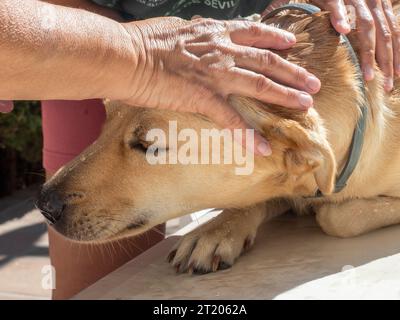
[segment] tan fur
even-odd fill
[[[214,124],[199,115],[129,107],[116,102],[108,103],[108,119],[100,139],[72,163],[65,167],[45,185],[45,189],[59,191],[68,202],[62,221],[55,226],[62,234],[77,240],[98,241],[140,233],[169,219],[197,210],[211,207],[226,208],[220,216],[184,237],[170,256],[171,262],[181,270],[214,271],[226,265],[231,265],[241,252],[252,244],[259,224],[291,207],[300,212],[312,210],[316,212],[317,220],[325,232],[331,235],[344,237],[357,235],[378,228],[400,222],[400,117],[400,81],[395,81],[395,90],[389,95],[385,95],[382,86],[382,77],[378,68],[375,79],[367,84],[367,98],[370,106],[364,147],[361,158],[345,189],[338,194],[332,194],[335,177],[346,161],[353,131],[360,113],[358,103],[363,99],[355,79],[355,68],[349,59],[347,50],[339,44],[339,38],[331,26],[327,14],[323,13],[310,17],[301,14],[287,13],[268,20],[267,23],[286,29],[296,34],[298,42],[293,49],[277,53],[304,67],[321,79],[322,89],[315,97],[315,107],[307,113],[298,112],[272,105],[265,105],[253,99],[231,96],[229,101],[243,116],[271,142],[273,153],[271,157],[256,157],[254,174],[247,176],[235,176],[233,165],[164,165],[152,166],[147,163],[142,151],[129,148],[130,144],[144,143],[146,132],[152,128],[168,129],[168,120],[177,120],[179,128],[215,128]],[[318,186],[326,195],[322,199],[303,198],[313,195]],[[353,34],[349,38],[357,51],[357,40]]]

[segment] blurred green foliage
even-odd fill
[[[5,114],[0,114],[0,148],[5,149],[10,149],[15,150],[22,159],[30,163],[35,163],[41,160],[42,154],[42,142],[41,119],[40,103],[38,102],[26,101],[14,102],[14,109],[12,112]]]

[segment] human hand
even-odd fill
[[[245,129],[249,127],[244,120],[227,102],[227,97],[232,94],[252,97],[264,102],[277,104],[285,107],[306,110],[314,104],[311,95],[320,90],[320,81],[306,70],[287,61],[268,49],[287,49],[295,44],[296,38],[290,33],[255,22],[243,21],[221,21],[200,18],[188,22],[178,18],[156,18],[123,25],[132,37],[133,46],[140,45],[137,66],[127,92],[132,94],[125,99],[128,103],[141,106],[169,109],[203,114],[224,128],[232,129]],[[255,154],[266,155],[271,153],[270,147],[261,135],[255,134]]]
[[[323,9],[331,12],[331,20],[333,25],[338,32],[345,33],[350,32],[350,27],[346,20],[348,20],[345,5],[351,5],[355,9],[357,30],[360,44],[360,56],[364,77],[368,82],[374,78],[374,72],[373,67],[375,58],[384,75],[384,89],[390,92],[393,88],[393,81],[394,75],[400,76],[400,31],[396,16],[393,12],[392,4],[392,0],[313,0],[312,2]]]

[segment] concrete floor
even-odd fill
[[[50,299],[51,291],[42,288],[42,268],[50,264],[48,256],[48,242],[46,226],[40,213],[34,208],[33,201],[36,191],[35,187],[17,193],[10,197],[0,199],[0,299]]]
[[[42,269],[51,264],[48,255],[48,244],[47,229],[42,216],[37,209],[34,208],[33,200],[37,193],[37,188],[33,187],[16,193],[9,197],[0,198],[0,300],[9,299],[50,299],[51,295],[51,290],[42,288],[43,275]],[[191,221],[189,217],[182,219],[176,219],[172,220],[167,223],[167,235],[171,234],[178,230]],[[43,272],[47,272],[44,268]]]

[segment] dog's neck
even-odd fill
[[[343,167],[347,159],[354,130],[360,115],[360,103],[364,97],[356,79],[356,69],[349,57],[349,52],[340,42],[340,37],[332,28],[327,14],[323,13],[312,16],[287,14],[285,17],[279,16],[269,19],[267,23],[292,32],[297,35],[297,43],[292,49],[276,52],[290,61],[302,66],[321,79],[322,86],[321,91],[314,96],[314,108],[307,113],[290,110],[277,106],[263,104],[252,99],[233,97],[231,99],[232,103],[248,122],[265,135],[265,137],[273,142],[276,137],[271,137],[271,132],[277,131],[277,123],[281,122],[286,125],[282,120],[294,122],[301,127],[312,136],[317,138],[317,148],[331,147],[334,157],[335,166],[340,171]],[[377,79],[368,84],[367,92],[371,105],[369,120],[374,120],[382,111],[380,105],[384,105],[382,92],[379,73]],[[306,190],[313,190],[316,186],[315,181],[308,179]],[[366,135],[371,137],[374,126],[369,126]],[[294,141],[290,137],[287,141],[281,139],[281,143],[290,144]],[[330,193],[333,189],[325,184],[325,192]],[[357,43],[352,36],[352,41],[357,51]],[[302,142],[294,140],[296,145]],[[365,150],[370,146],[366,145]],[[330,174],[325,171],[323,174]]]

